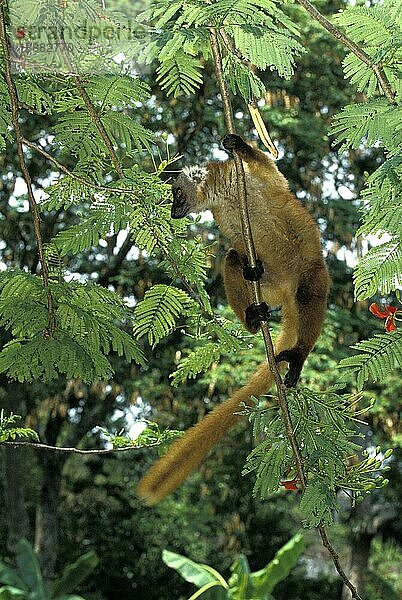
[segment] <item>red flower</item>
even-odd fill
[[[26,33],[24,29],[24,28],[21,27],[17,29],[15,33],[15,37],[18,39],[23,39],[25,37]]]
[[[300,481],[298,477],[295,477],[294,479],[286,481],[281,481],[280,484],[281,485],[285,488],[285,490],[297,491],[298,489],[298,485],[296,484],[300,483]]]
[[[376,303],[372,303],[369,308],[369,311],[377,317],[382,319],[386,319],[385,324],[385,328],[387,332],[389,332],[397,330],[395,323],[396,314],[402,313],[402,311],[398,311],[398,309],[387,304],[384,308],[380,308]]]

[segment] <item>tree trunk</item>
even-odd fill
[[[4,470],[4,476],[3,483],[4,487],[5,511],[7,518],[7,550],[14,554],[15,549],[15,544],[23,537],[31,539],[31,530],[25,500],[25,477],[28,470],[29,451],[23,448],[16,448],[4,447],[2,451]],[[0,408],[4,408],[7,416],[11,413],[25,415],[25,385],[16,383],[9,383],[3,376],[0,379]]]
[[[42,451],[39,457],[39,463],[42,474],[42,483],[39,502],[36,511],[35,544],[34,546],[39,558],[42,574],[45,580],[50,580],[54,578],[58,547],[59,531],[59,513],[61,477],[61,473],[64,462],[57,453]]]
[[[27,451],[24,449],[11,448],[7,447],[3,449],[4,473],[4,482],[5,510],[7,517],[8,530],[7,533],[7,549],[12,553],[14,552],[16,543],[22,538],[30,538],[31,534],[29,521],[25,503],[25,485],[24,478],[27,471]]]

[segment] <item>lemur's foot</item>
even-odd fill
[[[235,134],[229,134],[222,139],[222,144],[225,149],[229,151],[236,150],[240,151],[245,150],[249,147],[240,136]]]
[[[304,362],[304,357],[298,348],[293,348],[293,349],[280,352],[275,358],[276,362],[285,361],[289,363],[289,369],[284,378],[284,383],[287,388],[291,388],[296,386],[300,377],[300,376]]]

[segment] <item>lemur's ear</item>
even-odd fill
[[[182,173],[186,176],[196,184],[202,183],[206,179],[208,172],[207,166],[190,166],[188,167],[184,167]]]

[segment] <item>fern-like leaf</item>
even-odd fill
[[[147,334],[148,341],[150,345],[156,344],[174,328],[178,319],[183,315],[188,315],[194,310],[195,302],[182,290],[168,285],[156,284],[145,293],[144,299],[136,307],[134,313],[134,337],[138,339]]]
[[[263,97],[266,91],[265,85],[257,75],[251,71],[236,57],[228,54],[224,59],[223,64],[225,77],[228,82],[231,92],[235,94],[239,93],[247,104],[253,99]]]
[[[220,348],[218,344],[211,342],[199,347],[193,351],[185,358],[181,361],[176,371],[171,376],[173,385],[177,387],[180,383],[184,383],[189,378],[195,378],[199,373],[204,372],[212,365],[212,363],[218,360],[220,355]]]
[[[286,78],[290,78],[294,71],[294,57],[304,51],[302,47],[294,38],[273,27],[270,31],[263,27],[241,26],[243,27],[233,27],[233,33],[234,41],[236,46],[243,56],[262,69],[269,67],[273,70],[277,70],[280,76]]]
[[[116,147],[123,145],[127,153],[132,153],[135,148],[141,152],[144,148],[150,150],[150,145],[154,140],[154,134],[133,120],[133,118],[121,112],[110,110],[101,117],[102,122],[109,137],[114,143]]]
[[[352,40],[363,48],[372,59],[373,64],[381,63],[390,83],[396,88],[399,79],[397,71],[398,53],[400,52],[402,31],[399,15],[396,15],[395,10],[389,10],[383,3],[367,7],[363,6],[349,7],[334,17],[334,21],[346,29],[347,33]],[[349,53],[343,63],[346,77],[357,86],[357,91],[364,91],[369,98],[375,94],[377,89],[382,90],[370,65],[365,65],[355,54]]]
[[[166,90],[168,96],[172,95],[177,98],[181,93],[192,94],[197,89],[202,82],[202,78],[201,71],[202,67],[198,59],[184,53],[179,50],[175,56],[164,61],[157,70],[158,75],[157,80],[163,90]]]
[[[388,136],[387,124],[385,116],[390,110],[388,102],[384,99],[376,99],[365,104],[349,105],[343,108],[341,112],[334,117],[331,130],[331,133],[336,136],[335,144],[342,144],[341,151],[347,148],[358,148],[363,139],[369,145],[373,145],[379,140]]]
[[[0,273],[0,324],[14,335],[14,339],[0,351],[0,372],[6,372],[9,377],[22,381],[41,379],[48,381],[57,377],[62,373],[69,377],[78,377],[89,383],[97,378],[109,378],[113,371],[106,355],[112,350],[130,360],[143,364],[144,360],[142,353],[134,339],[121,329],[121,324],[129,322],[131,313],[120,297],[110,291],[95,285],[82,285],[75,282],[51,281],[48,286],[52,294],[56,326],[53,338],[48,336],[49,318],[46,292],[40,277],[27,273],[17,271]]]
[[[378,334],[371,338],[358,343],[351,347],[361,352],[360,353],[346,358],[341,361],[339,366],[344,369],[347,374],[356,374],[358,388],[362,389],[364,383],[370,378],[374,381],[381,381],[396,369],[402,367],[402,335],[400,331],[390,332],[391,333]]]
[[[53,100],[51,95],[47,92],[31,78],[28,79],[24,78],[16,78],[16,85],[19,102],[23,104],[30,112],[34,112],[38,114],[50,114],[52,110]]]
[[[370,249],[366,254],[359,262],[354,272],[355,298],[358,300],[369,298],[376,294],[377,290],[386,295],[392,291],[402,287],[402,241],[390,241]]]
[[[378,81],[376,76],[371,67],[362,62],[354,53],[348,53],[342,63],[344,69],[345,77],[350,80],[350,83],[356,86],[357,91],[361,92],[365,91],[368,98],[374,97],[378,87]]]
[[[402,213],[402,154],[395,156],[387,161],[369,177],[361,194],[364,201],[361,211],[363,215],[363,222],[356,235],[361,235],[380,234],[386,232],[393,235],[397,240],[401,233]]]

